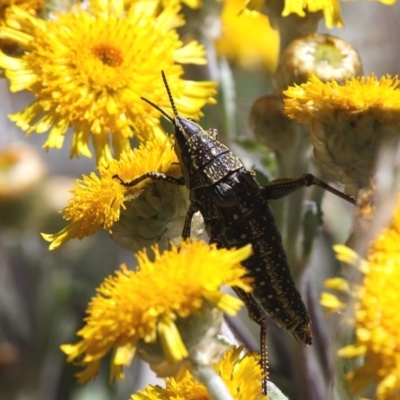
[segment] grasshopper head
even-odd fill
[[[182,117],[180,116],[176,116],[173,121],[175,128],[175,139],[177,143],[182,148],[188,140],[193,136],[199,134],[204,130],[196,122],[191,119]]]
[[[186,184],[189,185],[189,181],[190,175],[188,171],[191,165],[190,154],[187,150],[186,145],[192,136],[202,133],[206,133],[196,122],[191,119],[180,116],[179,115],[166,79],[164,72],[162,70],[162,76],[174,114],[174,116],[170,115],[160,107],[149,100],[142,97],[143,100],[155,108],[175,126],[175,143],[174,148],[181,165]]]
[[[155,108],[174,125],[175,129],[175,138],[179,146],[183,147],[190,137],[199,133],[203,130],[194,120],[180,116],[179,115],[176,107],[167,81],[165,75],[163,71],[161,71],[165,87],[167,91],[170,102],[174,115],[175,116],[171,116],[160,107],[149,100],[145,98],[140,98]]]

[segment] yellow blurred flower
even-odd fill
[[[196,9],[200,8],[202,4],[202,0],[145,0],[148,2],[154,2],[163,7],[169,6],[182,3],[186,5],[191,8]],[[92,10],[96,10],[109,7],[109,0],[90,0],[90,6]],[[129,9],[132,5],[143,0],[123,0],[124,6],[125,9]]]
[[[358,285],[353,284],[349,291],[354,299],[354,317],[351,323],[354,325],[356,338],[354,343],[339,350],[339,355],[344,358],[361,358],[358,366],[346,376],[354,393],[358,393],[365,387],[375,384],[375,398],[379,400],[399,399],[400,389],[400,315],[398,311],[398,305],[400,301],[400,202],[398,202],[393,218],[390,224],[379,233],[370,243],[366,260],[361,259],[357,253],[345,246],[336,246],[335,250],[342,261],[357,266],[363,274],[362,282]]]
[[[396,3],[396,0],[374,0],[386,5],[392,5]]]
[[[5,26],[6,17],[10,10],[11,6],[15,5],[22,9],[38,15],[44,6],[44,0],[0,0],[0,26]],[[4,52],[8,54],[12,54],[18,51],[19,49],[15,41],[8,39],[0,39],[0,49]]]
[[[180,167],[170,139],[165,136],[160,136],[141,144],[139,148],[122,153],[120,160],[111,160],[108,167],[99,166],[99,177],[94,173],[77,181],[72,192],[72,197],[63,211],[65,220],[69,222],[66,227],[56,234],[43,234],[44,239],[51,242],[50,251],[64,245],[68,240],[75,238],[80,239],[92,235],[99,229],[104,229],[112,232],[113,225],[119,220],[124,209],[130,206],[134,207],[136,199],[142,194],[146,187],[154,183],[150,179],[146,180],[135,186],[130,188],[122,186],[119,181],[112,177],[117,174],[126,181],[132,180],[150,171],[156,171],[179,177],[181,173]],[[183,210],[184,215],[187,210]]]
[[[130,147],[129,138],[136,136],[142,140],[152,136],[159,130],[160,113],[139,98],[150,93],[153,101],[168,111],[170,106],[160,74],[163,69],[176,98],[176,104],[181,114],[196,119],[201,115],[200,109],[207,103],[214,103],[215,84],[211,82],[195,82],[182,80],[183,68],[176,63],[205,64],[204,47],[194,41],[183,46],[175,29],[185,23],[178,13],[180,8],[178,4],[167,6],[160,10],[158,1],[135,2],[128,11],[124,12],[123,2],[108,1],[109,6],[99,6],[96,12],[85,11],[78,7],[65,14],[58,13],[52,20],[44,21],[18,8],[13,8],[7,19],[7,27],[0,27],[0,39],[14,40],[25,51],[21,57],[10,57],[0,52],[0,64],[10,82],[12,91],[30,90],[36,99],[25,109],[9,117],[28,134],[49,132],[44,148],[62,148],[68,128],[73,128],[71,156],[91,156],[89,141],[93,143],[97,161],[106,164],[113,155],[117,158]]]
[[[310,127],[310,139],[314,147],[314,154],[319,164],[326,172],[346,185],[346,191],[353,195],[358,188],[368,186],[374,171],[375,162],[380,146],[384,143],[389,143],[400,136],[400,94],[398,77],[385,76],[379,79],[372,75],[371,76],[348,79],[343,86],[334,81],[325,83],[315,76],[311,77],[309,81],[299,86],[294,86],[285,91],[285,110],[288,116]]]
[[[242,354],[243,350],[242,346],[225,351],[222,359],[214,366],[227,386],[235,400],[265,400],[268,398],[261,394],[261,381],[263,373],[260,367],[258,354],[248,353]],[[190,372],[186,371],[182,379],[169,378],[165,380],[166,387],[154,386],[147,386],[144,391],[140,391],[136,394],[132,396],[132,400],[211,400],[211,396],[207,391],[204,385],[195,380]]]
[[[339,27],[343,27],[344,24],[342,19],[339,0],[281,0],[282,6],[283,7],[282,16],[287,16],[291,14],[296,14],[301,17],[305,17],[307,12],[313,13],[322,12],[324,17],[325,23],[328,28]],[[261,10],[265,0],[247,0],[247,8],[250,10]],[[395,4],[396,0],[375,0],[384,4],[389,5]]]
[[[123,378],[122,367],[129,364],[136,350],[144,347],[147,351],[152,345],[156,351],[160,347],[165,360],[171,364],[180,362],[190,356],[190,349],[208,329],[200,324],[202,315],[208,307],[216,308],[231,315],[235,314],[242,304],[240,300],[227,294],[220,292],[220,286],[225,285],[238,287],[249,293],[251,289],[249,278],[245,278],[246,270],[240,263],[251,255],[251,245],[235,250],[217,249],[216,245],[209,245],[201,241],[182,243],[161,254],[157,245],[153,246],[152,262],[146,250],[137,253],[138,268],[136,272],[128,270],[124,264],[113,276],[108,277],[97,290],[97,294],[91,301],[88,307],[84,326],[77,334],[82,338],[77,344],[66,344],[61,346],[62,351],[68,356],[68,362],[76,363],[84,368],[78,375],[79,381],[83,383],[96,376],[102,358],[112,351],[110,380]],[[192,323],[180,328],[190,318]]]
[[[221,37],[216,42],[216,47],[219,54],[223,55],[230,61],[237,64],[243,68],[248,69],[262,68],[269,71],[274,71],[278,60],[279,44],[279,33],[271,27],[267,16],[258,13],[246,12],[242,12],[245,5],[244,0],[225,0],[221,17],[222,28]]]
[[[284,8],[282,14],[284,16],[294,13],[302,17],[306,16],[305,10],[312,13],[322,11],[324,16],[325,23],[328,28],[332,28],[334,26],[343,27],[343,23],[340,10],[340,5],[339,0],[285,0]]]
[[[36,12],[41,10],[44,4],[44,0],[0,0],[0,23],[4,22],[6,18],[6,13],[9,8],[14,5],[24,10],[32,10]]]
[[[307,12],[322,12],[324,16],[326,27],[331,28],[335,26],[342,27],[343,23],[340,11],[340,5],[339,0],[281,0],[283,9],[282,14],[284,17],[294,13],[301,17],[305,17]],[[261,10],[266,0],[246,0],[247,5],[247,9],[257,11],[261,11]]]

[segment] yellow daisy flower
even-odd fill
[[[343,86],[334,81],[325,83],[315,76],[311,77],[309,81],[299,86],[294,86],[285,91],[285,110],[288,116],[310,127],[310,139],[314,147],[314,154],[321,167],[329,174],[346,185],[346,189],[349,194],[354,194],[359,187],[367,187],[373,174],[377,154],[381,145],[399,137],[400,127],[400,92],[399,88],[400,80],[396,77],[385,76],[379,79],[372,75],[371,76],[348,79]]]
[[[328,28],[337,27],[342,27],[343,23],[340,11],[340,5],[339,0],[281,0],[283,10],[281,15],[284,17],[294,13],[301,17],[305,17],[307,12],[323,12],[325,23]],[[247,9],[257,11],[261,10],[266,0],[247,0]]]
[[[343,27],[344,24],[342,19],[339,0],[281,0],[283,9],[282,16],[287,16],[291,14],[296,14],[301,17],[305,17],[307,12],[313,13],[322,12],[324,17],[325,23],[328,28],[339,27]],[[260,11],[265,1],[266,0],[247,0],[247,8],[250,10],[255,10]],[[393,5],[397,0],[376,0],[386,5]]]
[[[169,204],[169,208],[163,207],[167,201],[171,202],[171,197],[178,196],[178,190],[163,191],[163,195],[159,195],[159,200],[155,199],[154,191],[150,193],[153,201],[150,208],[144,199],[142,208],[138,202],[147,187],[157,183],[149,179],[133,187],[124,187],[112,176],[117,175],[128,182],[150,171],[156,171],[164,173],[170,176],[181,177],[180,167],[170,139],[165,136],[160,136],[141,144],[138,149],[130,150],[122,154],[120,160],[111,160],[108,169],[99,165],[99,177],[94,173],[77,180],[68,204],[63,210],[64,218],[69,224],[57,234],[42,234],[45,240],[51,242],[50,251],[57,248],[74,238],[80,239],[94,234],[98,229],[105,229],[111,233],[126,210],[130,212],[131,222],[130,226],[133,231],[135,227],[135,211],[139,216],[143,217],[142,209],[150,211],[153,218],[157,210],[161,209],[163,213],[161,232],[165,231],[165,221],[175,218],[178,211],[181,217],[178,221],[182,227],[187,207],[180,207],[182,202],[177,205]],[[140,231],[130,232],[131,238],[140,242]],[[153,227],[156,225],[149,220],[144,221]],[[188,201],[186,192],[180,195]]]
[[[37,14],[39,14],[44,6],[44,0],[0,0],[0,26],[5,26],[6,16],[8,13],[11,6],[15,5],[24,10]],[[16,53],[19,49],[17,45],[14,40],[6,39],[0,39],[0,49],[7,54],[11,54]]]
[[[153,101],[168,111],[170,106],[160,74],[163,69],[176,98],[175,102],[181,114],[196,119],[201,115],[200,109],[207,103],[214,103],[215,86],[214,82],[195,82],[182,80],[183,68],[176,63],[205,64],[204,47],[194,41],[183,46],[175,29],[185,23],[179,14],[179,4],[167,6],[160,11],[158,1],[142,1],[134,3],[128,11],[124,12],[123,2],[113,2],[109,1],[108,6],[98,7],[97,12],[84,11],[78,7],[65,14],[58,13],[52,20],[44,21],[16,7],[7,19],[7,27],[0,27],[0,39],[11,39],[18,43],[25,51],[22,57],[10,57],[0,52],[0,66],[10,81],[12,91],[29,90],[35,95],[35,100],[25,109],[9,117],[28,134],[49,132],[44,148],[62,148],[68,128],[73,127],[71,156],[91,156],[88,142],[92,141],[98,162],[107,163],[112,157],[112,149],[116,158],[130,147],[129,139],[134,136],[144,140],[158,131],[160,113],[139,98],[150,93]]]
[[[221,359],[215,366],[215,368],[227,386],[235,400],[265,400],[268,398],[261,394],[261,381],[263,372],[260,367],[258,354],[250,353],[243,354],[243,346],[228,350],[224,353]],[[212,400],[205,386],[197,381],[189,371],[186,371],[184,376],[180,379],[171,378],[165,379],[166,387],[154,386],[147,386],[144,391],[140,391],[136,394],[132,396],[132,400],[203,400]]]
[[[322,11],[324,16],[325,23],[328,28],[337,27],[343,27],[343,21],[341,16],[339,0],[285,0],[284,5],[285,3],[282,13],[283,16],[287,16],[292,13],[294,13],[302,17],[306,15],[305,11],[312,13]]]
[[[225,0],[221,16],[222,30],[221,35],[216,41],[216,47],[219,54],[223,55],[230,61],[239,65],[245,69],[251,69],[262,68],[273,72],[277,66],[279,47],[279,33],[270,26],[268,17],[258,13],[242,12],[244,5],[244,0]]]
[[[364,275],[361,284],[352,286],[348,293],[353,293],[354,303],[354,314],[353,323],[355,330],[355,342],[341,349],[339,355],[345,358],[360,358],[359,366],[349,373],[346,377],[353,392],[357,393],[366,387],[375,384],[374,397],[378,400],[398,399],[400,391],[400,316],[398,312],[398,305],[400,301],[400,202],[398,202],[393,218],[389,226],[383,229],[370,243],[366,260],[361,259],[354,251],[345,246],[336,246],[335,250],[342,261],[350,264],[357,265]]]
[[[24,10],[32,10],[36,12],[40,11],[43,7],[44,3],[44,0],[0,0],[0,23],[4,22],[6,18],[6,13],[9,8],[14,5],[18,6],[19,7]]]
[[[245,278],[246,270],[240,263],[251,255],[251,245],[235,250],[217,249],[216,245],[209,245],[201,241],[182,243],[161,254],[157,245],[153,246],[153,262],[145,249],[137,254],[138,268],[136,272],[128,270],[124,264],[113,276],[108,277],[97,290],[97,294],[91,301],[88,307],[84,326],[77,334],[82,338],[77,344],[66,344],[61,346],[62,351],[68,356],[68,362],[75,362],[85,369],[77,375],[81,383],[96,376],[101,359],[111,351],[111,368],[110,379],[123,378],[122,367],[129,364],[136,350],[142,348],[153,355],[159,352],[168,363],[174,364],[191,357],[191,348],[197,345],[201,338],[208,335],[204,314],[211,308],[216,308],[231,315],[235,314],[242,304],[241,300],[219,291],[222,285],[239,287],[248,293],[251,289],[249,278]],[[207,337],[208,344],[212,338]],[[215,336],[219,331],[214,331]]]

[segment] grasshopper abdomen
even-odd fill
[[[312,337],[310,329],[310,320],[305,306],[291,276],[280,234],[277,228],[262,187],[258,185],[249,171],[243,167],[226,175],[224,179],[214,184],[213,190],[209,187],[194,189],[194,193],[191,197],[192,205],[202,213],[211,242],[215,242],[225,248],[241,247],[251,242],[253,249],[253,255],[243,263],[249,271],[249,275],[254,279],[253,297],[261,312],[256,315],[250,311],[250,317],[260,323],[264,313],[269,315],[279,326],[288,330],[297,340],[305,345],[312,344]],[[245,297],[244,302],[250,302],[249,298]],[[244,293],[237,293],[242,297]]]

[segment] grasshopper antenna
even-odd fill
[[[178,117],[179,115],[170,90],[164,71],[161,71],[162,77],[170,102],[173,111],[175,116]],[[143,97],[140,97],[142,100],[149,104],[156,109],[165,117],[169,120],[175,125],[174,120],[175,119],[171,116],[165,111],[160,107],[151,101]]]
[[[165,111],[160,107],[151,101],[143,97],[140,97],[141,99],[152,106],[160,112],[160,113],[174,124],[174,118],[171,116]]]
[[[175,116],[178,117],[179,115],[170,90],[166,77],[164,71],[161,71],[163,81],[171,104],[171,106]]]

